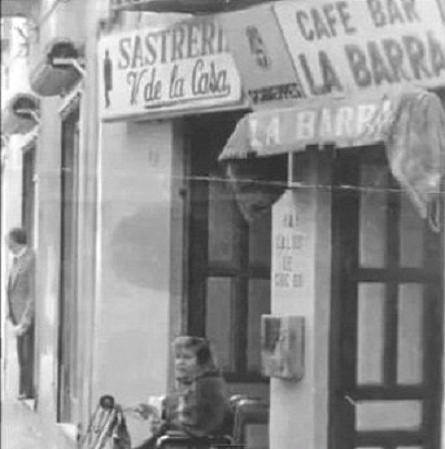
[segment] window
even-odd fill
[[[219,364],[228,380],[243,382],[260,380],[260,315],[270,313],[270,293],[271,211],[267,212],[251,223],[247,222],[240,213],[231,187],[223,175],[223,169],[216,161],[241,114],[225,113],[205,116],[188,120],[185,125],[189,137],[190,163],[189,200],[189,233],[188,246],[189,262],[188,285],[188,333],[195,335],[206,336],[215,346]]]

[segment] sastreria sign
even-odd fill
[[[99,67],[99,105],[101,118],[105,120],[151,113],[189,111],[216,108],[239,103],[242,97],[241,82],[232,56],[227,49],[226,39],[220,26],[210,17],[202,17],[178,23],[169,28],[157,30],[150,28],[106,36],[99,41],[98,57]]]

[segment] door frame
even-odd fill
[[[80,395],[80,365],[78,342],[78,287],[77,283],[78,273],[78,262],[77,258],[79,205],[78,204],[79,180],[80,124],[80,113],[79,108],[75,108],[63,117],[61,137],[61,159],[60,172],[61,184],[60,225],[60,250],[59,254],[60,268],[58,328],[57,375],[57,422],[78,422],[80,410],[80,403],[73,405],[71,390],[74,381]],[[76,299],[76,304],[69,304],[68,310],[75,313],[70,330],[70,338],[68,342],[63,342],[66,334],[65,319],[66,315],[65,280],[68,272],[73,273],[72,285],[73,295]],[[65,213],[66,209],[65,200],[70,202],[70,220],[69,227],[71,231],[70,240],[74,245],[75,253],[66,259],[65,250],[63,246],[66,238],[67,230]],[[62,362],[68,360],[70,373],[67,385],[64,375],[64,366]],[[71,170],[71,181],[66,172]],[[66,348],[70,351],[67,355],[63,353]],[[71,366],[72,359],[76,361],[75,366]],[[65,389],[69,387],[68,398]],[[70,130],[68,134],[64,133],[66,129]],[[68,266],[65,264],[68,259]]]
[[[184,146],[186,150],[187,192],[184,247],[185,260],[184,289],[184,312],[185,329],[188,334],[201,336],[205,335],[206,311],[206,286],[208,277],[217,276],[232,276],[235,280],[232,295],[236,293],[247,298],[247,292],[249,275],[256,278],[269,278],[269,271],[260,267],[251,267],[248,262],[249,236],[248,224],[240,217],[239,227],[242,231],[239,244],[240,260],[240,268],[236,268],[237,274],[233,274],[234,269],[227,267],[223,264],[209,264],[208,257],[208,247],[209,231],[208,224],[210,179],[209,174],[211,167],[217,163],[216,156],[193,148],[193,141],[197,140],[206,144],[207,140],[199,136],[212,133],[212,129],[229,130],[227,134],[228,139],[236,124],[247,111],[242,109],[213,113],[203,116],[191,116],[184,121]],[[247,302],[234,302],[235,314],[236,348],[231,347],[235,355],[235,372],[224,372],[225,379],[231,383],[255,383],[268,384],[268,379],[259,374],[247,371],[247,326],[239,324],[240,318],[247,319],[248,311],[248,306]]]
[[[345,207],[359,208],[359,194],[353,194],[349,188],[347,196],[336,193],[339,186],[347,184],[351,185],[358,184],[358,170],[361,153],[365,154],[377,150],[376,146],[367,148],[336,150],[337,157],[333,157],[332,174],[332,259],[331,282],[331,314],[329,360],[329,398],[328,411],[329,415],[328,444],[329,449],[345,449],[344,443],[354,448],[354,430],[347,436],[339,423],[354,422],[354,407],[349,406],[343,396],[343,388],[345,380],[342,376],[342,347],[341,343],[343,314],[355,314],[357,306],[355,303],[347,305],[341,299],[345,295],[356,294],[358,281],[353,279],[349,282],[344,282],[348,263],[358,267],[358,234],[359,214],[344,214]],[[444,305],[440,297],[432,307],[423,309],[428,313],[423,322],[434,323],[424,331],[424,338],[434,346],[430,352],[424,352],[424,372],[430,383],[430,387],[433,392],[430,399],[424,402],[423,422],[428,422],[435,431],[430,446],[424,446],[424,449],[440,449],[441,438],[441,427],[443,396],[443,388],[444,314]],[[442,229],[439,249],[432,238],[426,239],[424,251],[434,249],[439,252],[439,275],[441,279],[441,292],[434,292],[437,297],[444,294],[444,233]],[[354,245],[351,259],[345,263],[343,251],[346,245]],[[352,223],[357,232],[340,232],[344,222]],[[434,354],[443,354],[433,368]],[[356,354],[356,339],[352,338],[354,346],[350,348]],[[433,329],[441,329],[440,335],[434,334]],[[355,330],[352,325],[350,331],[353,338]],[[383,160],[387,163],[383,150],[382,152]],[[391,338],[398,338],[394,331]],[[426,289],[431,289],[430,284],[426,284]],[[372,397],[372,386],[368,391]],[[345,181],[345,171],[349,176]],[[340,150],[343,157],[337,156]],[[345,379],[348,383],[354,379]],[[434,391],[437,386],[440,391]],[[345,310],[345,306],[350,308]]]

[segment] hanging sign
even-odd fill
[[[172,27],[160,30],[144,29],[107,36],[100,40],[98,52],[99,72],[99,106],[102,119],[110,119],[150,113],[214,108],[241,102],[241,82],[233,59],[227,48],[226,40],[221,27],[210,16],[177,23]]]
[[[303,84],[305,93],[309,96],[317,96],[332,93],[349,93],[360,90],[406,84],[407,83],[427,87],[445,86],[445,24],[439,4],[441,0],[343,0],[339,1],[311,0],[277,2],[274,9],[296,69],[298,78]]]
[[[300,81],[296,78],[292,60],[287,50],[285,42],[271,5],[269,4],[240,11],[220,14],[219,19],[225,30],[231,51],[233,54],[242,79],[244,89],[247,94],[253,109],[269,108],[280,105],[294,104],[304,96]]]
[[[315,211],[310,191],[287,190],[273,207],[272,220],[272,262],[271,271],[272,297],[276,300],[280,298],[293,301],[297,299],[307,299],[313,295],[313,288],[315,255],[314,232]]]

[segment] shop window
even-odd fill
[[[218,164],[217,158],[241,115],[234,112],[190,119],[186,123],[190,161],[189,200],[189,234],[188,245],[189,261],[188,284],[188,333],[205,336],[214,344],[219,360],[219,364],[228,380],[240,382],[262,380],[260,358],[260,329],[261,315],[270,313],[271,209],[249,222],[242,216],[229,180],[224,176],[224,168]],[[285,177],[285,164],[283,160],[282,173],[278,170],[280,176]]]

